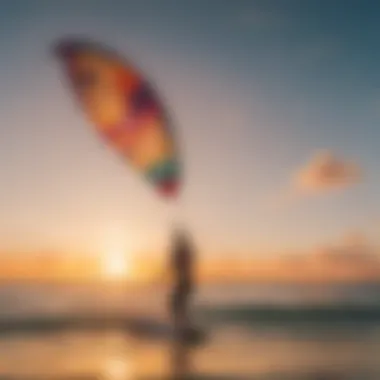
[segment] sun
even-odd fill
[[[106,278],[115,280],[120,279],[130,279],[133,275],[133,270],[131,257],[129,257],[124,253],[120,251],[112,251],[114,252],[109,252],[105,254],[103,258],[102,269],[103,274]]]

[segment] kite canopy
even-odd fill
[[[179,159],[173,135],[166,112],[157,95],[145,77],[127,62],[114,52],[99,44],[77,39],[66,39],[59,42],[55,47],[55,53],[63,63],[70,84],[81,107],[100,135],[136,169],[146,177],[161,194],[167,197],[175,197],[179,191],[180,174]]]

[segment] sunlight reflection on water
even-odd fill
[[[104,376],[106,379],[113,380],[124,380],[133,379],[134,375],[132,363],[126,358],[114,357],[116,358],[109,358],[105,361]]]
[[[291,374],[290,379],[315,380],[311,377],[300,377],[296,374],[308,371],[319,373],[333,369],[339,373],[350,373],[343,380],[380,380],[380,318],[369,314],[371,324],[364,318],[355,319],[356,314],[340,313],[339,319],[334,322],[327,318],[314,324],[309,319],[307,325],[286,321],[287,312],[297,315],[301,312],[294,303],[293,293],[315,300],[308,292],[301,292],[298,288],[289,290],[289,296],[282,294],[275,287],[271,290],[251,288],[240,294],[240,302],[250,301],[248,312],[234,311],[230,303],[226,309],[218,309],[218,303],[224,304],[225,298],[234,300],[239,289],[228,292],[220,289],[214,295],[206,294],[203,300],[204,304],[210,305],[210,299],[214,300],[211,308],[203,311],[212,335],[206,345],[191,351],[190,361],[197,373],[218,374],[234,374],[236,380],[243,375],[253,378],[270,380],[279,378],[276,374]],[[95,332],[74,331],[42,335],[5,335],[0,337],[0,379],[21,380],[59,379],[134,380],[145,378],[164,379],[171,370],[171,350],[167,341],[136,340],[121,331]],[[0,290],[0,314],[21,314],[25,317],[37,312],[62,315],[55,308],[49,309],[50,300],[68,299],[72,304],[65,313],[73,310],[79,313],[85,311],[90,315],[97,310],[104,315],[110,312],[139,309],[137,314],[153,316],[160,315],[164,304],[162,294],[140,293],[136,303],[136,294],[113,287],[109,289],[86,289],[74,287],[68,289],[32,288],[10,288]],[[259,303],[262,293],[264,298],[281,303],[277,319],[270,313],[260,313],[260,305],[253,303],[252,296]],[[32,300],[27,304],[29,314],[25,314],[23,308],[19,309],[19,302],[23,307],[25,298]],[[333,301],[327,296],[326,304],[330,305]],[[263,316],[258,324],[257,313]],[[308,313],[308,317],[316,319],[315,315]],[[336,290],[338,295],[339,300],[342,292]],[[289,304],[284,306],[284,298]],[[282,380],[290,378],[283,375]],[[369,378],[365,373],[372,373]],[[273,293],[273,300],[269,295]]]
[[[19,379],[56,379],[91,378],[99,380],[132,380],[145,378],[164,379],[171,372],[170,363],[170,348],[166,342],[156,342],[136,341],[121,333],[102,333],[86,334],[70,333],[47,337],[37,336],[33,338],[20,336],[18,340],[12,339],[0,340],[0,378]],[[247,335],[235,330],[228,334],[221,332],[216,334],[210,344],[190,352],[190,361],[195,364],[194,371],[211,374],[229,373],[235,374],[237,379],[244,375],[254,378],[270,374],[265,379],[278,379],[270,373],[294,373],[294,379],[308,379],[297,375],[306,371],[318,372],[333,368],[341,373],[351,372],[350,380],[378,380],[380,374],[378,360],[379,348],[379,337],[363,337],[359,340],[348,337],[343,340],[329,340],[314,338],[305,340],[294,337],[273,334],[265,335],[256,334],[254,339],[247,339]],[[373,377],[355,375],[355,371],[363,373],[368,369],[372,369]]]

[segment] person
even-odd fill
[[[173,321],[174,329],[176,336],[182,336],[191,328],[190,307],[190,300],[194,290],[194,269],[195,253],[188,234],[182,230],[177,230],[174,234],[173,245],[171,255],[170,269],[172,274],[173,286],[170,301],[170,313]]]

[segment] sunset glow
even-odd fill
[[[128,255],[121,251],[112,251],[105,254],[103,259],[102,268],[103,274],[106,278],[111,279],[130,279],[133,275],[132,261],[130,257],[126,256]]]

